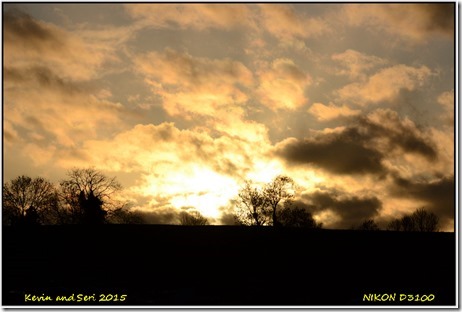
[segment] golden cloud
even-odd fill
[[[166,3],[162,4],[129,4],[125,6],[126,11],[134,18],[140,20],[141,24],[148,27],[165,28],[173,26],[184,29],[190,28],[198,30],[202,30],[210,28],[229,29],[239,26],[248,26],[252,27],[253,23],[252,15],[248,6],[236,4],[169,4]]]
[[[323,34],[330,32],[330,28],[326,22],[322,19],[303,16],[298,12],[296,10],[296,3],[292,6],[281,4],[263,4],[259,6],[261,13],[261,23],[267,31],[279,39],[285,41],[290,41],[296,38],[301,38],[318,37]]]
[[[454,97],[454,90],[450,90],[452,91],[448,91],[444,92],[438,96],[437,101],[439,105],[443,108],[444,112],[441,117],[442,120],[447,124],[453,127],[454,121],[455,106]]]
[[[342,117],[354,116],[360,114],[361,110],[354,110],[345,105],[340,106],[336,106],[330,102],[328,106],[321,103],[315,103],[309,108],[308,112],[314,116],[320,121],[327,121],[335,119]]]
[[[284,58],[279,58],[270,63],[261,63],[261,67],[258,74],[260,83],[256,93],[257,97],[262,104],[274,110],[286,109],[291,110],[295,110],[304,105],[308,102],[305,92],[306,88],[311,84],[311,77],[296,66],[292,60]]]
[[[77,145],[85,139],[96,137],[100,131],[104,132],[115,124],[119,127],[124,127],[119,116],[123,109],[121,104],[98,98],[90,93],[88,88],[61,79],[45,68],[35,68],[25,72],[13,70],[17,78],[11,79],[8,73],[5,78],[4,100],[5,106],[5,113],[4,117],[14,129],[23,129],[21,134],[31,139],[35,139],[39,136],[49,138],[49,143],[69,147]]]
[[[427,80],[432,74],[431,70],[427,66],[413,67],[401,64],[383,69],[371,76],[365,82],[358,82],[347,85],[339,90],[337,92],[339,99],[343,101],[347,101],[359,105],[366,105],[370,103],[377,103],[385,101],[390,102],[397,98],[402,90],[414,91],[419,87],[423,86]]]
[[[253,74],[242,63],[229,59],[213,60],[205,58],[197,58],[185,53],[180,53],[167,48],[163,53],[153,52],[136,57],[134,61],[136,70],[145,76],[153,92],[161,96],[165,110],[171,115],[175,116],[190,117],[195,114],[213,116],[216,111],[231,105],[241,105],[248,99],[246,94],[241,89],[250,87],[253,83]]]
[[[43,163],[53,151],[51,147],[58,145],[68,148],[74,147],[87,138],[95,138],[99,134],[113,128],[115,124],[123,128],[119,113],[123,110],[123,105],[109,101],[111,95],[108,90],[90,86],[87,82],[99,76],[104,65],[117,59],[115,52],[117,47],[108,33],[96,37],[104,40],[97,40],[89,33],[67,31],[52,24],[37,20],[20,11],[10,10],[4,14],[4,92],[5,118],[9,126],[8,136],[18,136],[33,144],[28,147],[29,151],[36,151],[38,163]]]
[[[375,67],[383,65],[387,63],[387,61],[383,59],[376,56],[364,54],[354,50],[349,49],[341,53],[333,54],[331,58],[335,61],[339,63],[343,68],[335,74],[342,75],[346,75],[350,77],[350,79],[358,79],[362,80],[366,77],[366,73]]]

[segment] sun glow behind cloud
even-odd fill
[[[229,204],[229,200],[233,198],[237,193],[239,186],[237,182],[230,177],[216,172],[207,167],[194,165],[173,171],[162,179],[160,179],[154,176],[146,177],[145,186],[140,190],[145,197],[156,196],[159,194],[170,199],[170,203],[174,208],[181,209],[185,209],[194,208],[201,212],[204,216],[212,218],[218,218],[220,211],[219,209]]]

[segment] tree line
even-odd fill
[[[115,200],[113,196],[116,192],[120,191],[122,187],[115,177],[111,178],[92,168],[86,169],[73,169],[68,172],[66,179],[61,180],[58,187],[49,181],[41,177],[33,178],[23,175],[3,184],[2,212],[3,216],[2,221],[4,225],[77,224],[95,225],[107,223],[143,223],[141,216],[128,210],[125,203]]]
[[[385,229],[391,231],[418,232],[437,232],[439,229],[439,217],[435,214],[424,209],[425,208],[421,208],[416,210],[410,214],[406,214],[400,218],[396,218],[392,220],[387,224]],[[380,230],[380,228],[373,218],[366,220],[358,226],[351,228],[356,230],[371,231],[376,231]]]
[[[237,224],[256,226],[284,226],[314,228],[322,228],[323,224],[316,222],[311,213],[304,208],[295,206],[293,200],[296,190],[294,182],[290,177],[283,175],[279,175],[275,179],[259,188],[250,180],[246,181],[244,185],[239,192],[234,216]],[[410,214],[394,219],[387,224],[385,229],[391,231],[435,232],[439,230],[439,217],[433,213],[421,208]],[[359,225],[351,227],[352,230],[371,231],[377,231],[381,229],[374,219],[367,219]]]
[[[109,177],[95,169],[73,169],[67,172],[67,177],[59,182],[59,187],[41,177],[33,178],[23,175],[3,184],[3,203],[2,207],[3,219],[3,225],[23,225],[74,224],[97,225],[110,223],[123,224],[139,224],[146,223],[142,214],[129,210],[126,203],[116,200],[114,195],[122,189],[121,184],[113,177]],[[285,175],[280,175],[264,185],[256,185],[252,180],[247,180],[236,196],[233,216],[235,225],[249,226],[300,227],[315,229],[322,228],[323,224],[316,221],[311,212],[304,208],[295,206],[293,199],[296,194],[296,187],[293,179]],[[387,230],[400,231],[438,231],[438,216],[423,209],[419,209],[412,214],[392,221],[387,225]],[[179,224],[197,226],[210,224],[209,220],[197,211],[183,211],[178,214]],[[368,219],[358,226],[351,228],[357,230],[380,230],[374,219]]]

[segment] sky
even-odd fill
[[[70,169],[92,167],[116,178],[124,186],[120,197],[129,203],[131,209],[145,213],[153,223],[173,223],[179,211],[198,210],[214,224],[230,224],[237,194],[247,179],[257,184],[268,182],[281,173],[293,178],[297,186],[295,204],[310,210],[316,220],[328,228],[347,229],[371,218],[381,225],[422,207],[439,215],[441,230],[454,231],[454,92],[455,80],[454,3],[428,4],[368,4],[328,3],[226,4],[222,3],[182,4],[175,3],[139,4],[35,4],[3,3],[3,148],[4,182],[23,175],[44,177],[57,184]]]

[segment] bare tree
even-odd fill
[[[236,218],[238,223],[245,225],[249,225],[260,226],[267,225],[270,221],[269,214],[270,216],[270,211],[267,205],[267,200],[265,196],[263,191],[252,185],[252,181],[248,180],[249,181],[245,181],[245,185],[239,190],[236,206],[235,212]]]
[[[182,211],[179,216],[181,225],[196,226],[207,225],[209,224],[208,219],[203,216],[197,211],[192,211],[190,212]]]
[[[111,198],[117,191],[121,190],[121,184],[117,182],[115,177],[108,177],[96,169],[90,168],[86,169],[73,169],[67,173],[68,178],[60,182],[62,199],[67,208],[71,211],[72,223],[100,223],[104,222],[108,211],[124,206]]]
[[[421,208],[422,209],[418,209],[409,217],[411,217],[414,225],[415,230],[421,232],[434,232],[438,231],[438,225],[439,219],[435,214],[431,212],[427,212],[425,209]]]
[[[36,221],[42,223],[53,223],[59,208],[59,203],[57,190],[52,183],[40,177],[34,179],[23,175],[3,184],[3,205],[2,209],[3,213],[3,224],[11,224],[17,222],[22,222],[29,215],[28,219],[32,220],[32,215]]]
[[[268,183],[261,188],[258,188],[252,185],[252,181],[245,181],[244,187],[239,190],[235,212],[238,223],[245,225],[252,225],[259,226],[268,225],[279,226],[278,215],[279,210],[290,203],[295,193],[295,186],[293,180],[289,177],[283,175],[279,175],[272,181]]]
[[[280,225],[277,219],[277,209],[279,205],[285,202],[289,202],[294,197],[295,191],[295,187],[294,182],[289,176],[279,175],[271,182],[266,185],[264,189],[264,196],[265,200],[268,204],[271,209],[272,213],[272,218],[273,226],[277,226]]]
[[[434,232],[438,231],[438,226],[439,220],[438,216],[431,212],[426,211],[426,210],[422,208],[418,209],[409,215],[405,215],[399,219],[395,219],[391,221],[388,225],[387,229],[395,231],[407,231],[430,232]]]
[[[82,190],[87,197],[92,192],[94,196],[104,201],[110,198],[115,192],[120,191],[122,187],[115,177],[110,178],[94,168],[89,168],[85,169],[73,169],[67,172],[68,179],[61,181],[60,185],[74,195],[79,195]]]

